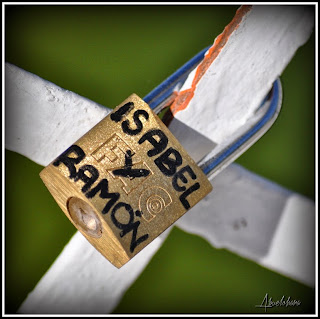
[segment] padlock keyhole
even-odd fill
[[[102,228],[101,223],[97,215],[92,207],[88,203],[81,199],[76,197],[71,197],[67,202],[67,208],[70,216],[74,223],[84,232],[88,235],[97,238],[101,237],[102,233]]]

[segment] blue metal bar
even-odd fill
[[[178,83],[183,83],[189,74],[203,59],[205,54],[210,47],[210,46],[201,51],[165,80],[148,94],[144,97],[144,101],[153,109],[154,109],[169,97]],[[203,170],[205,174],[209,174],[220,164],[233,154],[237,149],[243,145],[267,123],[272,118],[276,111],[278,106],[280,95],[279,93],[281,85],[279,79],[274,82],[271,92],[271,100],[269,108],[264,116],[257,124],[234,143],[231,145],[217,157],[213,158],[204,164]],[[266,103],[269,97],[269,93],[261,103],[261,107]]]
[[[205,53],[210,47],[207,47],[200,52],[187,62],[180,68],[170,76],[143,98],[144,101],[153,109],[171,95],[176,85],[180,82],[184,82],[187,77],[192,70],[203,60]]]

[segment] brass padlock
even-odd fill
[[[87,239],[92,245],[114,265],[119,268],[127,262],[211,191],[212,187],[206,176],[187,153],[168,129],[146,103],[133,93],[131,96],[39,173],[41,178],[63,211],[73,224]]]

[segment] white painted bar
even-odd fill
[[[232,164],[211,181],[214,189],[207,197],[177,221],[175,225],[186,231],[203,237],[215,247],[220,248],[225,248],[277,272],[294,279],[309,286],[314,287],[315,281],[315,206],[312,200],[288,190],[251,172],[236,164]]]
[[[223,144],[251,119],[262,101],[271,88],[273,83],[281,74],[294,55],[298,47],[304,44],[310,36],[314,25],[314,14],[308,6],[278,6],[258,5],[253,7],[244,17],[239,26],[231,35],[219,54],[197,84],[193,97],[185,109],[176,113],[175,118],[217,144]],[[181,92],[190,86],[192,79],[187,79],[187,85],[182,87]],[[189,76],[194,78],[195,72]],[[169,128],[175,133],[174,128]]]
[[[84,237],[80,232],[76,233],[51,267],[27,298],[20,308],[18,313],[32,314],[103,314],[110,313],[118,303],[127,289],[139,275],[162,244],[170,229],[159,236],[134,258],[121,268],[117,269],[94,248]]]
[[[108,114],[110,110],[73,92],[61,88],[54,84],[24,70],[22,70],[14,65],[5,63],[5,79],[6,83],[5,100],[6,104],[5,121],[6,125],[5,147],[10,150],[15,151],[29,158],[40,165],[46,166],[73,143],[83,135]]]

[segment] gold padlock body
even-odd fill
[[[205,175],[148,105],[136,95],[132,95],[51,163],[39,175],[61,208],[69,219],[94,247],[114,265],[119,268],[127,262],[212,190],[212,186]]]

